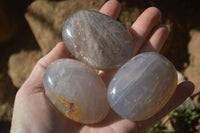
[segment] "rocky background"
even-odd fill
[[[39,59],[53,48],[57,42],[61,41],[61,32],[62,26],[67,18],[73,13],[79,10],[86,9],[93,10],[97,10],[104,4],[106,0],[67,0],[63,1],[57,0],[28,0],[24,1],[6,0],[1,0],[0,3],[0,75],[0,132],[9,132],[14,100],[15,95],[18,89],[29,75],[33,67],[37,61]],[[200,14],[200,10],[198,0],[175,0],[171,1],[167,0],[163,0],[159,1],[155,0],[119,0],[122,5],[122,11],[118,20],[128,28],[136,19],[143,10],[150,6],[156,6],[161,10],[163,15],[162,19],[162,23],[165,23],[168,27],[170,31],[169,37],[162,50],[161,53],[174,63],[178,71],[180,71],[185,77],[187,79],[194,82],[195,86],[195,90],[194,94],[198,94],[200,90]],[[197,97],[196,104],[199,104]]]

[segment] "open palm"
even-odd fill
[[[90,125],[85,125],[71,121],[65,117],[61,113],[57,111],[48,99],[45,94],[43,83],[43,76],[45,71],[49,64],[57,59],[64,58],[74,58],[69,51],[68,51],[63,42],[57,44],[55,48],[47,55],[38,61],[31,74],[19,90],[16,96],[13,115],[12,123],[11,132],[16,133],[20,132],[21,133],[25,132],[34,133],[101,133],[137,133],[144,129],[158,120],[168,113],[173,109],[183,102],[193,91],[193,84],[189,82],[184,82],[177,86],[175,93],[165,107],[157,114],[151,118],[145,121],[135,122],[122,118],[115,113],[111,110],[106,118],[102,121],[96,124]],[[145,10],[134,23],[129,30],[135,42],[138,53],[150,51],[159,52],[163,45],[168,35],[168,29],[163,25],[158,24],[161,17],[160,11],[156,7],[152,7]],[[115,0],[109,0],[100,10],[100,12],[105,14],[116,19],[120,12],[120,4]],[[107,72],[101,71],[99,74],[107,85],[115,72]]]

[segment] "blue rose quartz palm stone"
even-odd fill
[[[54,62],[49,66],[45,72],[43,81],[45,90],[45,93],[54,106],[63,114],[68,118],[79,123],[90,124],[98,122],[105,118],[106,115],[108,114],[109,108],[106,91],[106,87],[103,81],[93,69],[81,62],[75,60],[69,59],[59,59]]]
[[[118,22],[112,18],[101,13],[93,11],[83,10],[85,11],[80,11],[74,14],[69,18],[68,18],[63,27],[62,36],[65,43],[70,52],[78,59],[88,64],[92,67],[96,69],[106,70],[110,70],[118,68],[122,65],[132,57],[134,53],[134,46],[132,38],[128,31]]]
[[[160,111],[169,100],[173,94],[175,90],[177,83],[177,77],[176,70],[172,63],[163,56],[155,53],[147,52],[134,57],[120,68],[111,81],[109,85],[107,94],[109,103],[112,109],[122,117],[135,121],[139,121],[147,119],[151,117]]]

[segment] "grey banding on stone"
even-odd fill
[[[79,11],[68,18],[63,27],[62,36],[65,43],[70,52],[77,58],[82,61],[97,69],[106,70],[110,70],[118,68],[126,62],[133,56],[134,52],[134,47],[133,40],[131,36],[127,30],[118,22],[112,18],[101,13],[93,11]]]

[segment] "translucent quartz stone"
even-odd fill
[[[121,116],[121,117],[136,121],[139,121],[147,119],[158,113],[169,100],[173,94],[175,90],[177,83],[177,76],[176,71],[172,63],[164,57],[158,54],[149,52],[150,53],[144,53],[134,57],[119,69],[119,70],[113,78],[109,85],[108,92],[108,99],[109,103],[113,110]]]
[[[67,117],[72,120],[82,123],[88,124],[95,123],[104,119],[107,114],[109,110],[109,105],[107,99],[106,91],[106,87],[104,83],[94,70],[89,67],[83,63],[74,60],[68,59],[59,59],[51,64],[47,69],[45,73],[43,81],[45,89],[46,94],[50,100],[60,112],[61,112]]]
[[[70,51],[75,57],[84,62],[95,68],[105,70],[109,70],[117,68],[121,66],[133,56],[134,47],[132,38],[127,30],[118,22],[110,17],[107,16],[98,12],[92,11],[79,11],[71,16],[65,23],[63,29],[62,34],[63,40]]]

